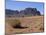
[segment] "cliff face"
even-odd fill
[[[35,8],[25,8],[25,9],[20,11],[16,10],[5,9],[5,12],[6,16],[13,16],[13,15],[18,17],[23,16],[34,16],[39,15],[40,17],[41,13],[40,15],[40,11],[39,11]]]

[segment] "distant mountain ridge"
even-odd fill
[[[39,11],[35,8],[25,8],[25,9],[20,11],[16,10],[5,9],[5,13],[7,17],[10,16],[14,16],[18,17],[25,16],[36,16],[36,15],[40,16],[41,15],[40,12],[41,11]]]

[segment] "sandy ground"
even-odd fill
[[[43,16],[34,16],[30,17],[26,17],[22,18],[24,17],[16,18],[11,17],[13,18],[6,18],[6,35],[10,35],[18,33],[22,33],[20,34],[25,33],[35,33],[44,32],[44,25]],[[12,19],[19,19],[21,22],[21,26],[24,26],[29,28],[22,29],[18,29],[14,28],[16,29],[13,28],[9,25],[7,20],[11,20]]]

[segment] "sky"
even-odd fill
[[[6,9],[16,10],[20,10],[18,11],[23,10],[24,10],[24,9],[29,7],[30,8],[37,8],[38,12],[39,10],[42,15],[44,11],[44,3],[40,2],[25,2],[21,1],[23,2],[19,1],[18,1],[6,0]]]

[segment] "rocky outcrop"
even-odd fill
[[[41,11],[39,11],[35,8],[25,8],[25,9],[20,11],[16,10],[5,9],[5,12],[6,16],[14,16],[18,17],[23,16],[36,16],[36,15],[40,16],[41,15],[40,12]]]

